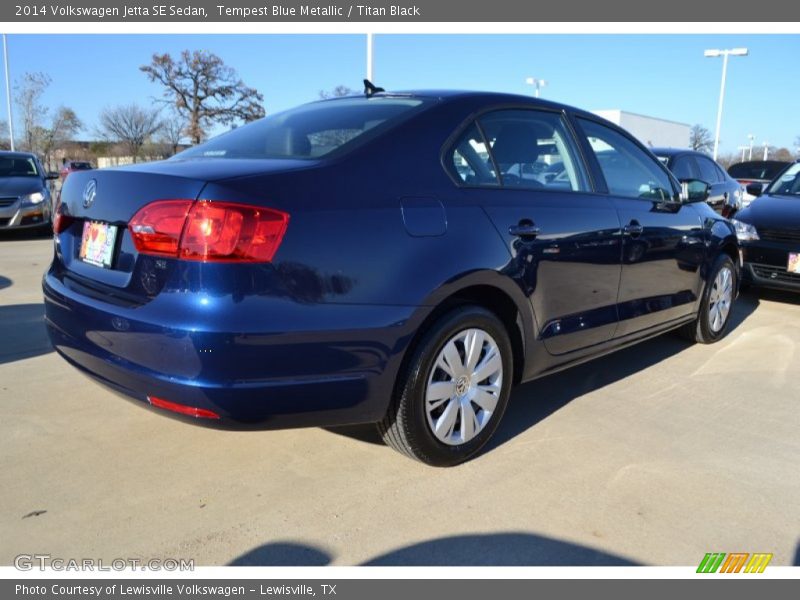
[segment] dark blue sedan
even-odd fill
[[[313,103],[269,117],[213,139],[167,161],[72,174],[65,183],[55,225],[55,256],[43,282],[48,329],[54,346],[67,361],[115,391],[165,412],[224,427],[257,428],[375,423],[388,445],[432,465],[453,465],[477,453],[497,428],[513,386],[676,328],[698,342],[713,343],[725,334],[738,285],[738,246],[734,228],[705,203],[708,187],[697,180],[679,183],[653,155],[625,131],[589,113],[557,104],[514,95],[439,91],[368,94]]]

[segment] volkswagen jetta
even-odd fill
[[[163,411],[217,426],[255,428],[375,423],[389,446],[432,465],[453,465],[474,455],[497,429],[513,386],[679,327],[691,339],[709,344],[725,334],[739,279],[736,231],[707,205],[708,187],[697,181],[678,182],[648,150],[623,130],[587,112],[546,101],[512,95],[466,92],[371,93],[366,95],[321,101],[267,117],[208,141],[167,161],[71,174],[66,180],[55,226],[55,255],[43,282],[48,330],[55,348],[65,359],[109,388]],[[559,176],[547,178],[548,166],[558,164]]]

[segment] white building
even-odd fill
[[[632,113],[616,109],[610,110],[594,110],[593,113],[627,130],[645,145],[649,147],[666,147],[685,148],[689,147],[690,137],[690,125],[669,120]]]

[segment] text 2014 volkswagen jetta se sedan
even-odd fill
[[[725,333],[738,283],[736,231],[705,204],[706,185],[692,181],[680,185],[656,158],[626,132],[584,111],[530,98],[488,93],[383,93],[318,102],[280,113],[220,136],[164,162],[73,174],[66,180],[56,224],[54,260],[44,279],[47,322],[53,345],[67,361],[118,392],[163,410],[222,426],[263,428],[376,422],[387,444],[430,465],[453,465],[475,454],[497,429],[512,386],[678,327],[699,342],[714,342]],[[545,177],[548,164],[563,163],[558,177]]]

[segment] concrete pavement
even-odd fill
[[[690,345],[671,334],[517,389],[496,440],[480,457],[455,469],[433,469],[411,461],[381,445],[370,427],[257,432],[224,432],[195,427],[159,416],[113,396],[77,372],[51,351],[43,332],[40,280],[52,253],[50,240],[4,235],[0,241],[0,564],[9,565],[17,554],[45,553],[61,558],[195,558],[197,565],[280,564],[614,564],[697,565],[706,552],[774,552],[773,565],[799,564],[800,520],[800,294],[745,293],[737,304],[733,331],[716,346]]]

